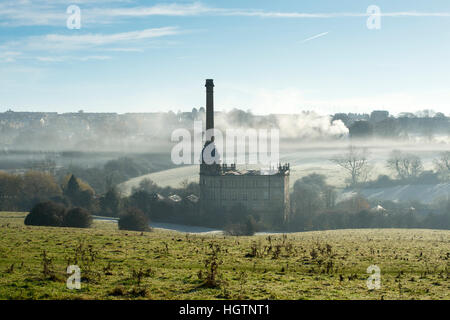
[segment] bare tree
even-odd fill
[[[187,189],[187,188],[189,184],[189,180],[187,179],[183,179],[180,183],[180,188],[183,189]]]
[[[434,160],[435,167],[440,177],[445,179],[446,180],[450,179],[450,151],[441,152],[439,158]]]
[[[368,156],[369,154],[366,148],[357,148],[353,146],[349,146],[347,153],[343,154],[330,160],[335,163],[347,172],[350,176],[349,182],[352,186],[356,186],[358,183],[366,181],[370,168],[368,160]]]
[[[139,186],[136,188],[134,189],[138,190],[145,191],[149,193],[152,193],[157,191],[158,187],[150,178],[144,178],[144,179],[140,181]]]
[[[417,156],[413,154],[405,153],[398,150],[393,150],[387,162],[387,166],[391,169],[395,171],[400,179],[406,179],[418,177],[423,171],[423,165],[421,159]]]

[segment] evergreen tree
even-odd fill
[[[64,195],[68,197],[71,201],[77,198],[81,190],[80,186],[75,176],[72,174],[64,190]]]
[[[107,192],[100,200],[101,215],[108,216],[117,217],[119,213],[120,209],[120,197],[117,191],[113,188],[112,188],[107,191]]]
[[[88,209],[92,207],[93,196],[93,192],[89,185],[79,180],[72,174],[70,178],[67,183],[66,187],[64,189],[64,195],[71,201],[72,205],[82,207]]]

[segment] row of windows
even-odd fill
[[[252,200],[270,200],[269,193],[267,190],[261,192],[257,191],[249,190],[242,191],[236,190],[229,190],[225,191],[217,190],[208,190],[205,195],[209,200],[241,200],[245,201]],[[283,199],[283,195],[281,191],[273,191],[272,194],[272,199]]]
[[[201,184],[206,186],[223,187],[269,187],[269,180],[267,179],[212,179],[208,179],[202,178]],[[284,181],[282,180],[270,180],[270,186],[277,187],[281,187]]]

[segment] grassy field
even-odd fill
[[[184,234],[175,232],[157,231],[147,233],[118,231],[116,223],[96,221],[91,229],[81,229],[38,227],[28,227],[23,224],[24,213],[0,213],[0,299],[450,299],[450,231],[420,230],[346,230],[246,237],[228,237],[217,235]],[[66,289],[67,265],[78,265],[81,269],[82,281],[80,290]],[[369,290],[366,285],[369,275],[365,270],[371,265],[377,265],[381,270],[381,289]]]

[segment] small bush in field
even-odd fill
[[[66,210],[64,206],[60,204],[53,202],[50,201],[46,202],[42,202],[35,205],[30,212],[26,217],[24,221],[25,225],[44,226],[61,226],[63,223]]]
[[[225,232],[227,235],[236,236],[250,236],[254,235],[257,229],[257,224],[253,217],[248,215],[244,223],[231,224],[226,226],[225,228]]]
[[[222,281],[218,279],[219,277],[219,270],[218,272],[219,267],[223,262],[219,257],[219,253],[221,252],[221,248],[219,244],[210,243],[209,247],[210,251],[207,258],[204,263],[205,269],[205,273],[204,275],[201,269],[198,273],[199,280],[203,280],[203,285],[211,288],[220,287]]]
[[[120,230],[141,231],[150,231],[149,222],[149,218],[140,210],[136,208],[129,208],[121,215],[118,224]]]
[[[68,211],[64,217],[63,225],[66,227],[83,228],[88,228],[91,226],[92,222],[92,216],[90,212],[82,208],[73,208]]]

